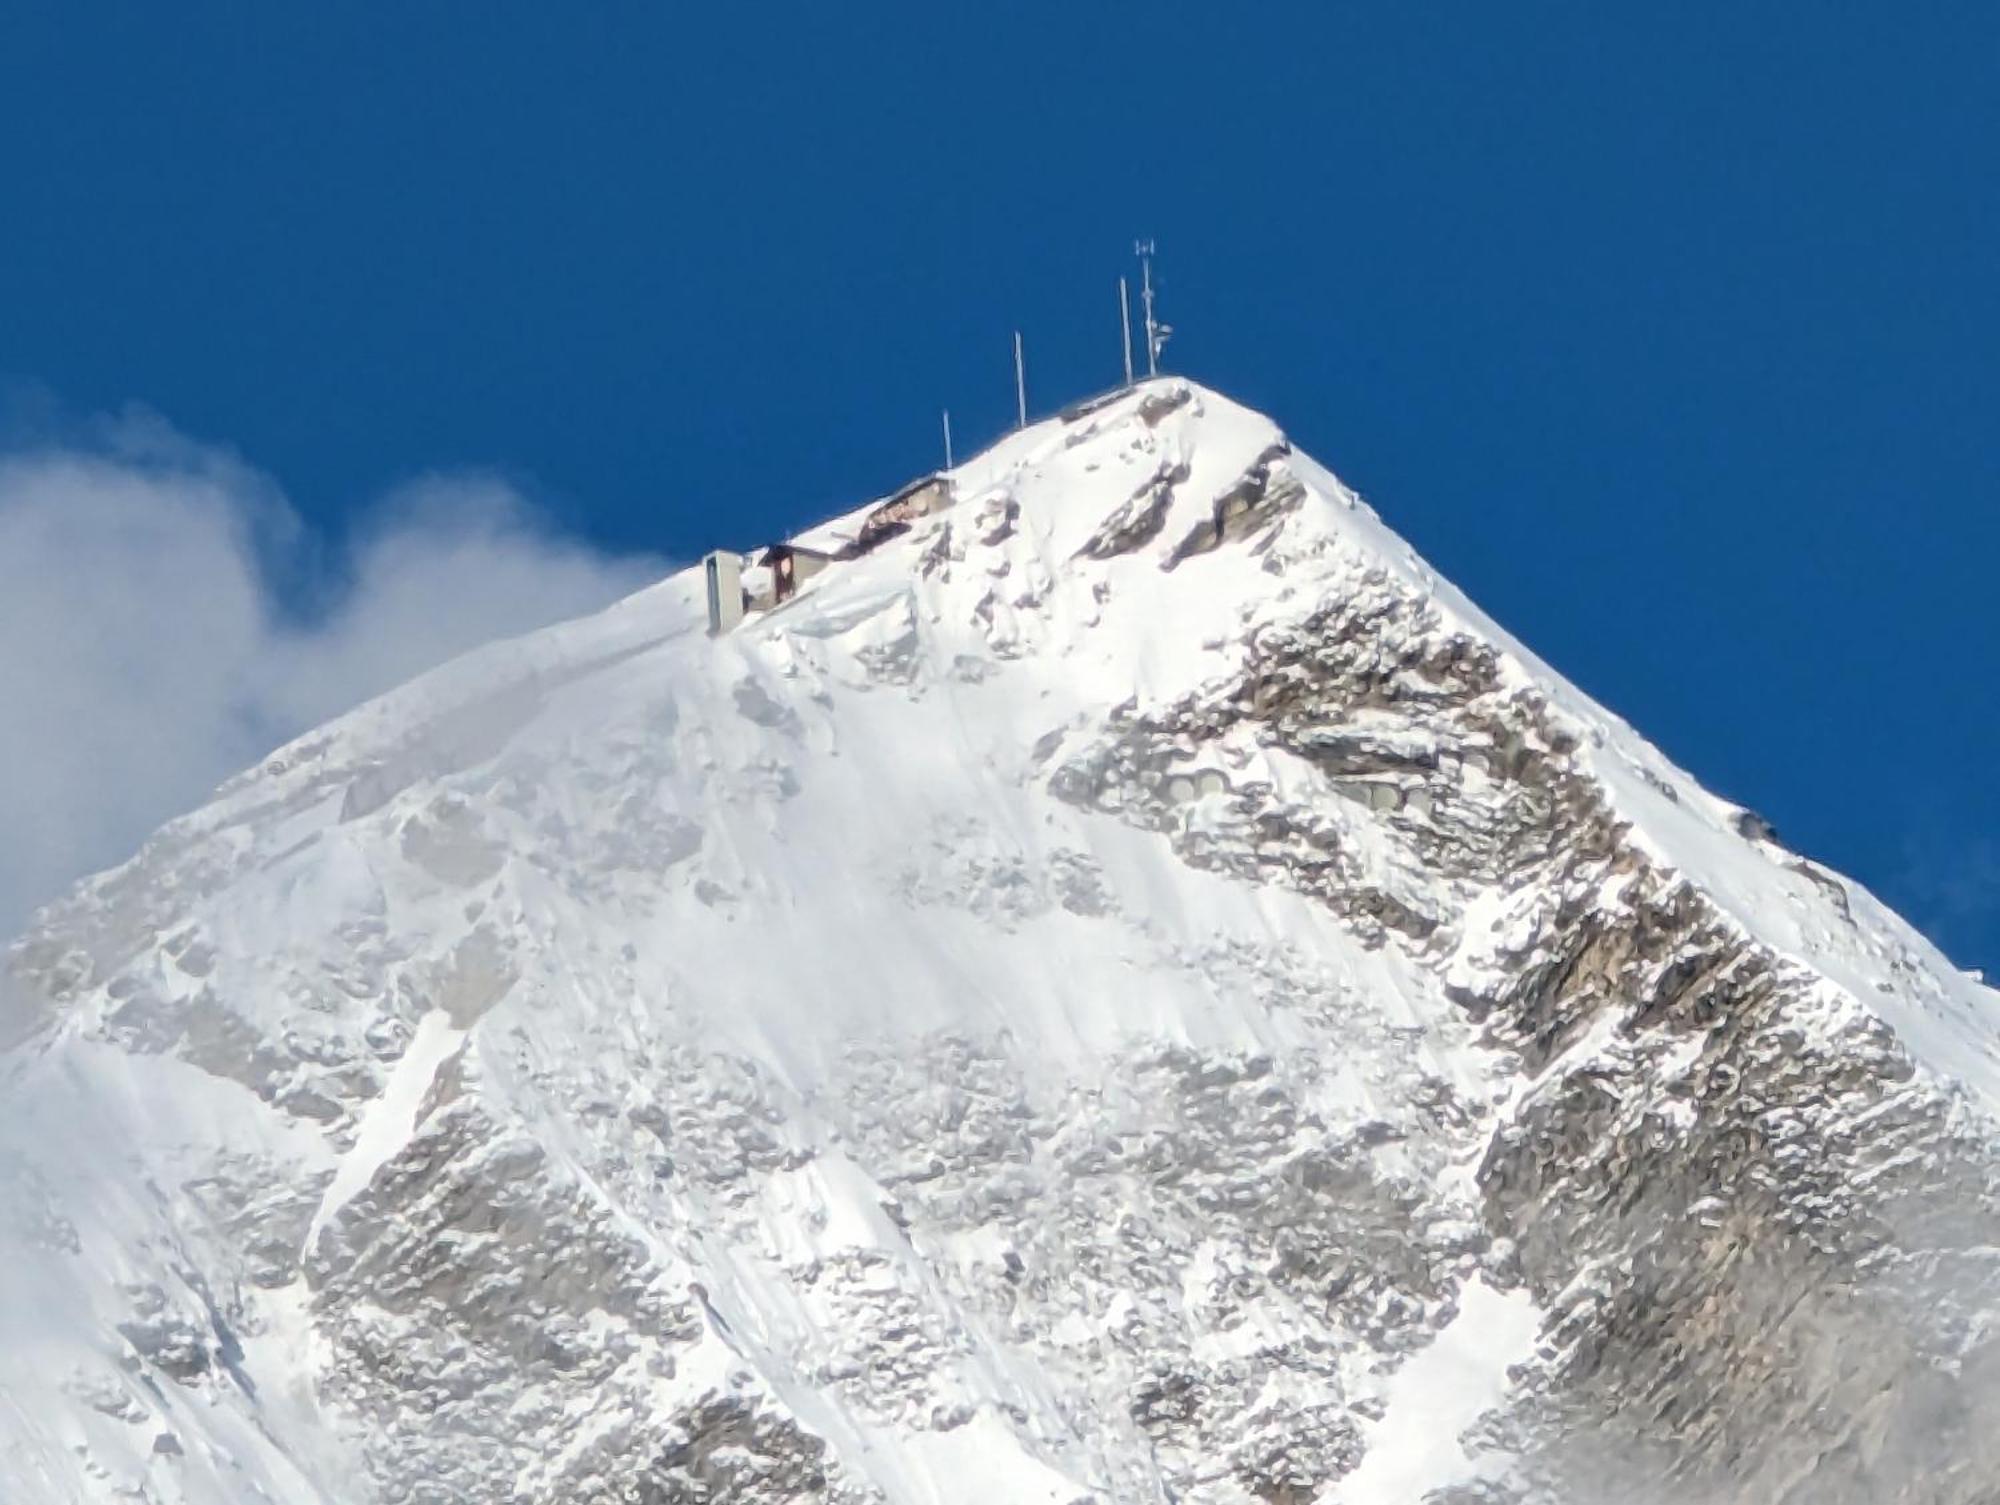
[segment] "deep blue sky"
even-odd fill
[[[1048,408],[1116,376],[1115,283],[1135,233],[1158,237],[1174,366],[1271,412],[1492,613],[1721,791],[1761,808],[1793,843],[1876,886],[1968,963],[2000,970],[2000,699],[1994,685],[2000,545],[2000,8],[1983,3],[1065,5],[103,5],[16,0],[0,16],[0,369],[84,413],[142,401],[193,435],[234,445],[328,529],[394,480],[433,466],[496,465],[524,482],[568,525],[605,543],[675,553],[778,533],[932,464],[939,406],[952,406],[963,448],[998,431],[1011,407],[1008,333],[1026,329],[1035,402]]]

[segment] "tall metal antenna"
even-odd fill
[[[942,413],[945,465],[945,469],[949,471],[954,468],[952,437],[949,409],[944,409]]]
[[[1142,261],[1142,296],[1149,376],[1158,375],[1158,357],[1172,331],[1171,327],[1159,322],[1155,317],[1154,296],[1151,277],[1151,261],[1156,251],[1156,243],[1150,239],[1135,241],[1134,252]]]
[[[1017,330],[1014,334],[1014,353],[1017,394],[1017,407],[1018,427],[1025,428],[1027,421],[1023,343],[1021,333]]]
[[[1127,279],[1121,276],[1119,280],[1119,293],[1123,350],[1124,381],[1127,386],[1133,385],[1134,373]]]

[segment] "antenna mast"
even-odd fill
[[[1119,280],[1119,293],[1123,350],[1124,381],[1128,387],[1133,384],[1134,374],[1131,329],[1127,283],[1127,279],[1121,276]]]
[[[1171,327],[1158,321],[1155,314],[1155,298],[1151,277],[1151,261],[1156,251],[1156,243],[1150,239],[1135,241],[1134,252],[1142,262],[1142,302],[1147,352],[1148,374],[1155,377],[1158,373],[1158,357],[1172,331]]]
[[[1022,334],[1017,330],[1014,334],[1014,354],[1017,394],[1017,415],[1019,428],[1025,428],[1027,420],[1026,415],[1025,373]]]

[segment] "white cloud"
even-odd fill
[[[86,873],[124,859],[158,824],[196,804],[224,778],[309,727],[476,644],[599,608],[658,573],[656,561],[612,558],[552,531],[514,489],[488,476],[429,477],[376,502],[353,539],[336,546],[309,533],[270,480],[224,452],[185,441],[157,419],[138,417],[96,426],[85,441],[0,452],[0,935],[12,933],[31,910]]]

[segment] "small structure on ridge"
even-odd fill
[[[842,556],[788,541],[769,545],[757,562],[769,570],[772,584],[772,598],[769,604],[775,606],[792,598],[804,581],[821,572]]]

